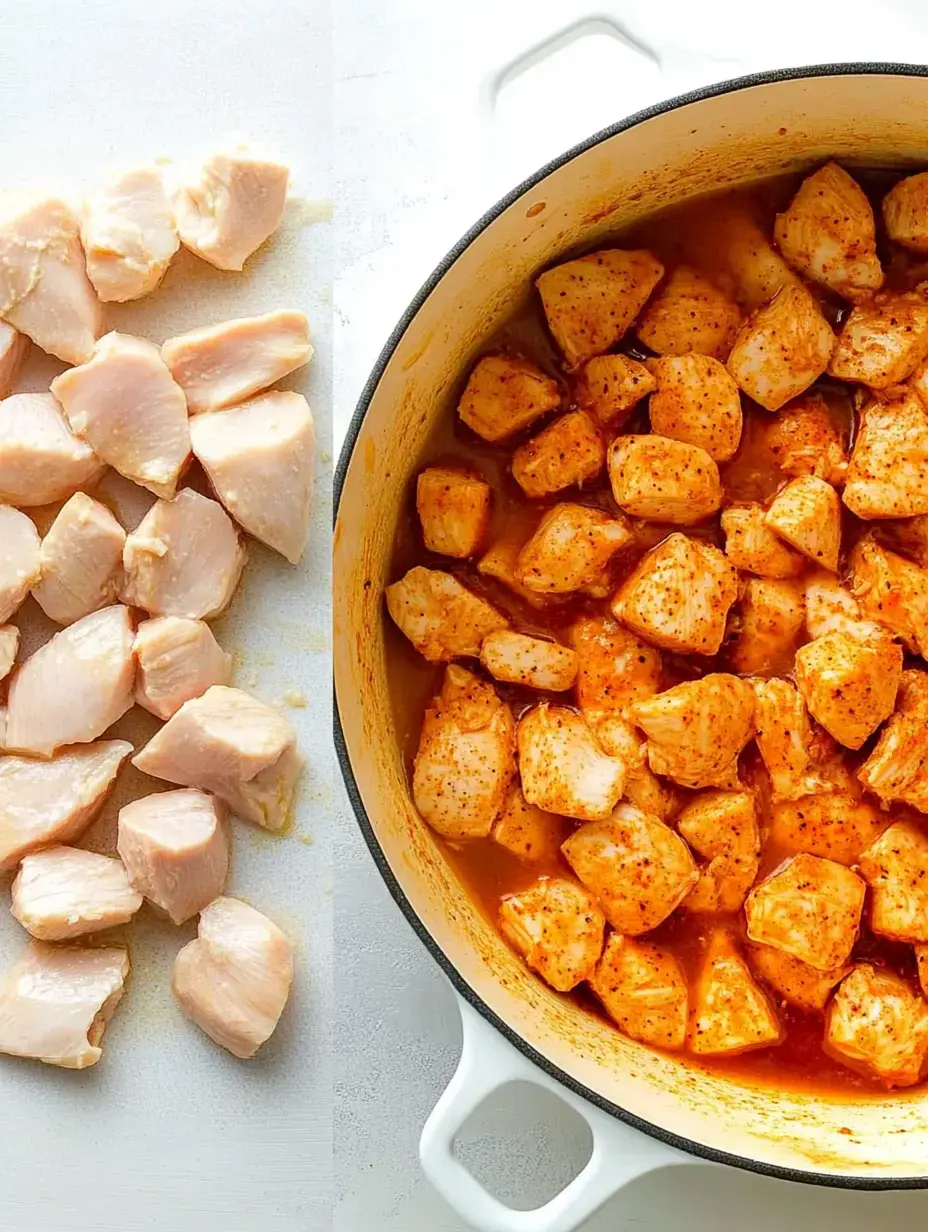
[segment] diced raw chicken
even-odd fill
[[[0,504],[0,622],[5,622],[13,615],[27,596],[31,588],[39,579],[41,571],[41,543],[34,524],[26,515],[11,507]]]
[[[88,276],[102,302],[123,302],[143,297],[158,286],[179,246],[173,208],[166,191],[161,173],[156,167],[140,167],[125,171],[94,189],[85,199],[80,228],[80,237],[86,257]]]
[[[498,817],[491,830],[491,836],[494,841],[521,859],[528,862],[556,860],[564,834],[565,822],[559,817],[527,803],[519,785],[513,785]]]
[[[928,252],[928,173],[921,172],[901,179],[884,197],[882,203],[882,213],[889,238],[907,248],[920,253]]]
[[[264,915],[238,899],[219,897],[201,912],[197,939],[184,946],[175,959],[172,988],[184,1014],[199,1026],[212,1040],[241,1059],[249,1058],[272,1036],[289,997],[294,972],[292,945],[283,932]]]
[[[813,734],[806,707],[801,695],[792,683],[784,679],[752,680],[756,703],[755,717],[756,742],[770,778],[771,801],[794,800],[813,794],[832,790],[834,786],[813,756]]]
[[[721,645],[729,609],[738,595],[737,571],[717,548],[675,532],[644,557],[637,567],[625,580],[612,600],[611,609],[617,619],[647,641],[663,649],[686,654],[715,655]]]
[[[574,391],[578,405],[595,416],[600,422],[620,426],[638,403],[656,388],[655,378],[644,364],[625,355],[611,354],[591,358],[578,373]]]
[[[610,1017],[624,1034],[650,1046],[675,1051],[684,1046],[688,1014],[688,989],[685,974],[673,954],[655,945],[612,933],[590,980],[590,986],[599,998]]]
[[[245,562],[245,551],[234,524],[219,504],[190,489],[182,489],[172,501],[159,500],[127,539],[123,556],[125,601],[154,615],[169,615],[194,619],[210,619],[219,615],[231,601]]]
[[[622,804],[609,817],[583,825],[563,844],[562,851],[577,877],[598,900],[609,923],[621,933],[633,936],[648,932],[659,925],[676,909],[698,881],[699,875],[691,853],[681,837],[656,817],[649,816],[631,805]]]
[[[928,942],[928,837],[914,822],[898,821],[890,825],[859,858],[860,872],[872,889],[870,927],[874,932],[898,941]]]
[[[826,1052],[853,1068],[881,1079],[889,1086],[909,1086],[919,1081],[924,1071],[928,1047],[928,1004],[899,976],[866,963],[857,965],[839,986],[827,1014],[824,1044]]]
[[[605,462],[605,447],[594,419],[583,410],[574,410],[559,417],[514,452],[511,473],[526,495],[532,498],[544,497],[576,485],[580,486],[596,478],[602,470]]]
[[[158,617],[141,623],[136,634],[134,648],[138,669],[135,701],[160,719],[167,720],[187,701],[200,696],[212,685],[228,685],[231,680],[231,657],[222,651],[206,622],[175,617]]]
[[[26,335],[18,332],[5,322],[0,322],[0,398],[6,398],[11,392],[30,349],[30,340]]]
[[[769,814],[768,843],[780,851],[797,854],[804,852],[849,866],[856,865],[862,852],[879,836],[889,823],[888,816],[858,792],[841,789],[774,804]]]
[[[722,291],[697,271],[686,266],[678,266],[655,296],[651,299],[636,326],[637,337],[660,356],[679,356],[695,353],[723,360],[727,357],[741,321],[741,313],[737,304]]]
[[[872,534],[864,535],[855,545],[848,560],[851,576],[851,589],[863,615],[886,629],[901,640],[910,651],[925,656],[928,652],[928,570],[883,547]]]
[[[722,491],[717,465],[704,449],[662,435],[621,435],[613,441],[608,454],[608,469],[613,496],[621,509],[632,516],[651,521],[688,525],[701,521],[718,510],[722,500]]]
[[[184,393],[174,381],[156,346],[141,338],[111,331],[96,343],[92,357],[78,367],[68,369],[52,382],[51,391],[62,404],[72,430],[91,445],[98,456],[127,478],[165,499],[171,499],[192,450]]]
[[[492,500],[491,486],[479,475],[454,468],[430,467],[420,472],[417,480],[416,501],[425,547],[430,551],[463,559],[471,556],[479,550],[489,528]]]
[[[87,443],[73,435],[55,397],[51,393],[14,394],[0,401],[0,501],[20,507],[34,507],[66,500],[78,490],[92,487],[102,475],[106,467]]]
[[[783,287],[769,303],[752,314],[740,329],[727,362],[728,369],[741,389],[767,410],[775,411],[805,390],[825,371],[835,343],[834,334],[812,295],[802,287]]]
[[[738,387],[724,365],[716,359],[701,354],[685,354],[651,361],[648,365],[658,385],[649,402],[650,425],[654,433],[703,448],[716,462],[726,461],[735,454],[741,439],[743,419]]]
[[[220,270],[241,270],[245,262],[278,228],[283,218],[289,181],[289,168],[273,161],[259,158],[245,149],[238,147],[213,154],[199,169],[196,176],[185,183],[175,198],[177,230],[183,245]]]
[[[804,853],[789,859],[749,894],[745,906],[748,936],[754,941],[773,946],[820,970],[829,971],[847,962],[857,938],[866,890],[865,882],[854,872],[839,863]]]
[[[833,485],[843,484],[847,469],[846,437],[835,422],[822,395],[812,392],[802,396],[778,413],[766,429],[765,436],[766,445],[783,475],[797,478],[812,474]]]
[[[577,673],[577,656],[575,651],[553,642],[506,630],[502,630],[489,634],[483,641],[480,654],[481,662],[495,679],[534,688],[561,692],[573,686]]]
[[[928,355],[928,295],[917,290],[905,293],[881,293],[854,308],[843,324],[828,366],[829,374],[842,380],[858,382],[878,391],[900,384],[908,378]]]
[[[862,620],[860,606],[854,596],[837,582],[833,575],[822,573],[810,578],[805,587],[806,615],[806,628],[812,639],[833,633],[844,633],[865,641],[882,636],[881,627],[873,622]]]
[[[69,846],[56,846],[25,855],[12,886],[12,914],[31,935],[42,941],[64,941],[126,923],[132,918],[142,905],[142,896],[132,888],[121,860]]]
[[[631,541],[632,533],[623,519],[611,516],[599,510],[571,503],[560,503],[545,514],[533,535],[521,550],[516,565],[523,585],[531,591],[542,594],[566,594],[579,589],[596,580],[615,553]]]
[[[479,657],[481,644],[486,636],[495,631],[509,628],[509,621],[487,602],[475,595],[449,574],[417,566],[407,572],[402,579],[386,587],[385,598],[389,614],[419,653],[432,662],[449,660],[459,656]]]
[[[291,724],[281,715],[241,690],[214,685],[201,696],[185,703],[133,759],[133,764],[143,772],[182,786],[199,788],[221,797],[238,816],[272,830],[279,830],[285,823],[302,762],[296,750],[296,734]]]
[[[928,812],[928,700],[921,689],[912,686],[916,681],[921,682],[922,672],[907,671],[902,674],[895,712],[881,733],[875,747],[858,772],[859,780],[886,805],[894,801],[908,804],[923,812]]]
[[[496,443],[525,428],[541,416],[560,407],[561,395],[558,383],[530,362],[514,356],[486,356],[478,361],[471,373],[458,405],[458,413],[463,422],[484,440]]]
[[[918,396],[912,392],[900,402],[885,402],[874,399],[864,408],[847,473],[843,499],[848,508],[859,517],[867,519],[890,518],[908,518],[928,511],[928,412]]]
[[[809,1012],[823,1012],[833,989],[849,972],[849,966],[843,965],[829,971],[822,971],[772,946],[754,943],[749,946],[747,951],[750,964],[757,975],[787,1002]]]
[[[687,1042],[690,1051],[698,1055],[731,1055],[779,1043],[783,1033],[775,1012],[768,998],[752,977],[749,967],[738,952],[731,938],[720,929],[711,937],[702,968],[691,994],[691,1010]]]
[[[902,668],[902,649],[885,634],[866,643],[846,633],[838,632],[820,637],[802,646],[795,655],[795,680],[811,714],[838,742],[848,748],[857,749],[893,711]]]
[[[607,249],[595,252],[575,260],[557,265],[535,279],[550,330],[570,369],[576,368],[590,358],[608,351],[628,330],[664,273],[664,267],[652,253],[642,250]]]
[[[128,803],[119,811],[117,849],[133,889],[164,911],[175,925],[185,922],[222,894],[228,873],[230,854],[230,835],[225,806],[216,798],[196,790],[177,790],[150,795]]]
[[[832,486],[816,476],[810,475],[793,480],[777,494],[765,516],[766,525],[803,555],[821,567],[831,570],[837,570],[841,530],[841,507],[838,495]]]
[[[495,542],[476,563],[477,572],[483,576],[497,580],[515,593],[526,603],[535,608],[544,608],[548,606],[549,597],[531,590],[524,586],[518,567],[518,559],[524,544],[524,537],[507,535]]]
[[[113,785],[120,766],[132,751],[132,745],[123,741],[103,741],[94,744],[78,745],[64,749],[50,762],[8,755],[0,757],[0,869],[12,868],[27,852],[56,843],[69,843],[77,840],[97,814]]]
[[[622,795],[625,775],[623,762],[605,753],[584,718],[571,709],[544,703],[529,710],[518,722],[518,758],[524,796],[531,803],[559,815],[592,820],[608,817]]]
[[[698,913],[725,913],[739,911],[757,874],[760,850],[760,838],[753,797],[746,793],[713,790],[701,793],[691,800],[677,817],[677,829],[693,850],[707,862],[699,871],[699,881],[684,901],[684,909]]]
[[[8,676],[15,662],[20,640],[20,629],[14,625],[0,626],[0,682]],[[0,739],[0,750],[3,746],[3,741]],[[5,735],[5,719],[4,721],[4,737]]]
[[[95,1064],[102,1057],[101,1039],[123,992],[130,965],[126,949],[54,945],[33,941],[0,982],[0,1052],[70,1069],[83,1069]]]
[[[47,758],[64,745],[95,741],[133,705],[135,668],[132,650],[134,631],[128,607],[113,605],[91,614],[63,629],[23,662],[9,687],[6,741],[9,750]]]
[[[126,535],[122,527],[106,507],[79,491],[60,510],[42,542],[40,556],[41,578],[33,588],[33,595],[48,617],[60,625],[68,625],[115,601]]]
[[[605,923],[603,914],[596,902],[582,887],[564,879],[544,877],[520,892],[506,896],[500,901],[499,920],[501,932],[531,968],[556,990],[566,993],[591,976],[602,952]]]
[[[802,585],[794,581],[749,578],[743,583],[740,604],[740,628],[730,653],[732,667],[741,674],[766,674],[787,668],[791,665],[794,650],[804,619],[804,602]]]
[[[739,569],[767,578],[782,579],[793,577],[802,572],[804,567],[803,558],[783,542],[766,523],[764,509],[759,505],[753,504],[745,507],[733,507],[723,510],[721,517],[721,528],[726,538],[725,553],[731,563]]]
[[[245,530],[277,551],[294,564],[299,562],[306,544],[313,487],[313,468],[315,452],[315,427],[309,407],[303,395],[287,392],[268,392],[236,407],[197,416],[190,422],[190,436],[194,452],[222,503]]]
[[[654,695],[660,688],[662,673],[660,653],[607,616],[591,616],[579,619],[569,630],[569,639],[578,656],[577,699],[579,707],[591,723],[612,714],[626,719],[634,702]]]
[[[755,698],[751,684],[734,676],[721,673],[710,673],[700,679],[681,683],[651,698],[637,702],[631,709],[634,720],[648,736],[648,756],[651,769],[657,774],[666,775],[686,787],[736,787],[738,783],[737,761],[742,750],[754,733]]]

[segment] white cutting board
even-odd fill
[[[196,930],[158,923],[146,908],[128,934],[133,968],[128,991],[105,1035],[103,1060],[78,1074],[0,1056],[0,1228],[7,1232],[296,1232],[328,1227],[331,1174],[330,1010],[331,1002],[331,871],[328,816],[331,810],[329,577],[332,228],[323,217],[330,184],[330,42],[325,6],[290,0],[30,0],[26,5],[3,4],[0,28],[0,186],[39,184],[73,192],[111,161],[190,156],[220,138],[238,134],[268,146],[293,168],[295,200],[280,233],[249,264],[245,275],[222,273],[182,252],[156,295],[108,313],[109,325],[160,340],[201,323],[283,307],[299,308],[309,315],[317,354],[310,369],[283,383],[308,395],[318,427],[317,489],[310,548],[297,571],[257,544],[230,613],[214,627],[225,647],[235,652],[236,683],[282,709],[298,728],[307,763],[292,834],[282,840],[236,822],[231,890],[270,915],[293,937],[298,957],[293,995],[276,1034],[253,1062],[237,1062],[181,1017],[169,992],[174,953]],[[7,885],[0,886],[0,969],[12,963],[26,936],[6,912]],[[104,851],[113,831],[115,800],[87,837]],[[38,388],[62,366],[38,361],[28,365],[27,384]],[[135,711],[126,730],[140,737],[154,725]],[[296,695],[306,698],[305,709],[284,705]],[[122,783],[143,782],[131,768]]]

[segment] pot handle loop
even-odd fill
[[[659,1168],[699,1161],[637,1132],[566,1089],[523,1057],[465,1001],[458,997],[463,1029],[463,1048],[458,1068],[425,1124],[419,1145],[422,1169],[447,1203],[479,1232],[572,1232],[608,1199],[637,1177]],[[515,1081],[529,1082],[548,1090],[575,1110],[589,1126],[594,1143],[590,1159],[580,1173],[550,1201],[531,1211],[514,1210],[491,1196],[453,1154],[454,1141],[469,1116],[496,1090]]]

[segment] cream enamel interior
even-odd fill
[[[928,1093],[854,1102],[742,1086],[647,1051],[549,990],[520,964],[465,892],[411,804],[392,721],[384,665],[382,595],[397,518],[430,426],[442,413],[480,347],[531,288],[533,274],[580,243],[585,246],[670,202],[835,156],[861,164],[928,164],[928,78],[883,73],[801,78],[748,86],[653,116],[579,154],[520,196],[472,241],[431,292],[403,334],[373,394],[346,473],[336,530],[334,602],[336,690],[346,746],[363,804],[392,872],[421,921],[449,961],[486,1005],[541,1055],[585,1087],[647,1122],[695,1143],[775,1167],[836,1175],[902,1178],[928,1176]]]

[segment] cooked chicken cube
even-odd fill
[[[83,1069],[95,1064],[102,1055],[102,1037],[121,996],[130,967],[126,949],[52,945],[33,941],[0,981],[0,1052],[70,1069]]]
[[[711,938],[700,974],[692,991],[687,1043],[690,1051],[698,1055],[731,1055],[779,1043],[783,1033],[775,1012],[768,998],[752,977],[750,970],[729,936],[720,929]]]
[[[235,591],[245,560],[245,552],[234,524],[219,504],[190,489],[182,489],[172,501],[159,500],[127,539],[123,556],[125,601],[154,615],[169,615],[194,619],[211,619],[225,610]]]
[[[475,595],[449,574],[417,566],[384,591],[389,614],[419,653],[432,662],[448,660],[460,656],[479,657],[481,644],[486,636],[495,631],[509,628],[509,621],[484,600]]]
[[[625,718],[636,701],[652,696],[659,690],[662,676],[660,653],[607,616],[591,616],[579,619],[570,629],[569,639],[578,655],[577,698],[580,709],[591,723],[607,716],[614,715]]]
[[[889,818],[878,807],[851,790],[837,789],[774,804],[770,811],[767,840],[771,847],[783,852],[798,854],[804,852],[849,866],[857,864],[861,854],[879,836],[889,823]]]
[[[869,534],[858,540],[847,561],[851,571],[851,588],[864,616],[884,627],[901,640],[911,652],[928,655],[928,570],[885,548]]]
[[[824,1010],[834,988],[848,973],[849,969],[845,964],[829,971],[822,971],[772,946],[754,943],[748,947],[748,958],[755,973],[788,1003],[810,1012],[820,1012]]]
[[[541,498],[575,485],[582,486],[598,476],[605,464],[605,446],[594,421],[584,410],[565,413],[514,452],[511,473],[526,495],[533,498]]]
[[[680,813],[677,820],[677,829],[693,850],[707,862],[699,871],[699,881],[684,901],[684,909],[697,913],[725,913],[739,911],[757,874],[760,850],[760,838],[753,797],[747,793],[712,790],[698,794]]]
[[[510,790],[502,809],[490,833],[494,841],[521,859],[528,862],[556,860],[564,834],[565,821],[557,816],[528,803],[518,785],[513,785]]]
[[[636,333],[644,344],[659,355],[680,356],[695,353],[724,360],[728,355],[741,321],[741,314],[737,304],[722,291],[697,271],[685,266],[678,266],[671,274],[662,288],[651,299],[636,326]]]
[[[241,1059],[249,1058],[272,1036],[289,997],[294,974],[292,945],[286,936],[270,919],[240,900],[220,896],[200,913],[198,936],[178,953],[174,966],[172,989],[184,1013],[214,1041]]]
[[[928,1052],[928,1004],[899,976],[868,964],[858,964],[839,986],[827,1014],[824,1047],[833,1057],[866,1074],[880,1078],[889,1086],[908,1086],[920,1081]]]
[[[284,826],[302,763],[296,751],[296,734],[291,724],[281,715],[241,690],[218,685],[210,687],[202,696],[186,702],[133,759],[133,764],[143,772],[181,786],[198,788],[221,797],[239,817],[275,831]]]
[[[609,923],[620,932],[633,936],[648,932],[659,925],[677,908],[700,878],[688,846],[676,832],[659,820],[630,805],[622,804],[609,817],[582,825],[563,845],[562,851],[577,877],[598,900]]]
[[[214,153],[200,168],[196,176],[185,183],[175,200],[177,230],[183,245],[220,270],[241,270],[245,262],[277,229],[283,218],[289,181],[289,169],[274,161],[262,159],[242,148]]]
[[[584,714],[604,752],[624,763],[625,769],[624,797],[642,811],[666,821],[678,811],[680,803],[677,790],[672,784],[659,780],[647,763],[647,743],[630,720],[605,711],[586,710]]]
[[[752,680],[756,703],[755,717],[756,742],[770,779],[771,801],[793,800],[832,789],[834,785],[813,757],[813,734],[804,700],[793,684],[785,679]]]
[[[909,249],[921,253],[928,253],[928,173],[922,172],[901,179],[883,198],[882,213],[889,238]]]
[[[721,645],[729,609],[737,597],[737,572],[717,548],[675,532],[646,555],[620,587],[611,604],[613,615],[642,638],[660,648],[686,654],[715,655]]]
[[[31,935],[42,941],[64,941],[126,923],[135,915],[142,905],[142,896],[132,888],[121,860],[68,846],[56,846],[25,855],[12,886],[12,914]]]
[[[590,980],[590,985],[609,1015],[624,1034],[647,1045],[675,1051],[684,1046],[688,1014],[688,989],[685,974],[673,954],[657,946],[613,933],[609,937],[601,958]]]
[[[515,726],[510,707],[502,701],[492,686],[458,665],[446,667],[441,693],[425,711],[413,773],[413,798],[422,817],[431,827],[448,839],[487,837],[502,808],[515,773]]]
[[[124,302],[142,297],[158,287],[179,244],[172,205],[165,188],[162,176],[157,167],[139,167],[123,172],[91,192],[85,200],[80,227],[81,242],[86,256],[88,276],[102,302]]]
[[[806,612],[806,628],[812,639],[831,633],[845,633],[864,641],[882,636],[881,627],[873,622],[862,620],[860,606],[854,596],[837,582],[832,574],[820,573],[810,578],[806,584],[805,592]]]
[[[791,664],[795,647],[804,619],[803,587],[796,582],[749,577],[743,584],[740,605],[740,629],[731,650],[731,664],[737,672],[744,674],[766,674],[788,668]]]
[[[928,836],[914,822],[898,821],[890,825],[859,858],[860,872],[872,889],[870,924],[872,931],[898,941],[928,942]]]
[[[829,374],[842,380],[858,382],[878,391],[899,384],[908,378],[928,355],[928,298],[919,291],[903,293],[880,293],[865,303],[855,307],[844,322],[828,366]]]
[[[766,523],[764,509],[759,505],[753,504],[745,507],[733,507],[723,510],[721,517],[721,527],[726,539],[725,552],[730,562],[737,568],[766,578],[777,579],[792,578],[804,570],[803,558],[783,542]]]
[[[175,617],[159,617],[140,623],[134,643],[138,672],[135,701],[160,719],[167,720],[187,701],[200,696],[212,685],[228,685],[231,680],[231,657],[221,649],[208,625],[201,621]]]
[[[548,596],[534,592],[523,585],[518,565],[518,559],[524,545],[524,536],[508,534],[495,542],[476,564],[477,572],[483,576],[497,580],[515,593],[527,604],[536,608],[544,608],[548,606],[549,600]]]
[[[766,525],[803,555],[821,567],[832,570],[837,570],[841,530],[841,504],[835,488],[816,476],[811,475],[792,480],[775,498],[765,516]]]
[[[305,397],[291,392],[268,392],[238,406],[196,416],[189,425],[193,451],[206,473],[215,492],[228,511],[246,531],[281,554],[293,564],[298,563],[307,544],[315,451],[315,424]]]
[[[471,556],[478,551],[489,527],[492,498],[491,486],[478,475],[462,470],[444,467],[429,467],[420,473],[417,480],[416,502],[425,546],[429,551],[463,559]]]
[[[133,889],[160,908],[176,925],[185,922],[222,894],[228,873],[230,853],[230,835],[224,805],[213,797],[197,790],[177,790],[150,795],[128,803],[119,811],[117,849]]]
[[[118,579],[126,536],[122,527],[105,506],[78,491],[60,510],[42,542],[40,556],[41,578],[33,588],[33,595],[48,617],[60,625],[68,625],[113,602],[116,597]]]
[[[591,357],[604,353],[619,341],[634,321],[664,273],[662,263],[648,251],[609,249],[595,252],[575,260],[558,265],[539,276],[536,281],[549,327],[570,368],[576,368]]]
[[[797,478],[813,474],[833,485],[844,483],[847,469],[847,456],[844,433],[839,429],[823,396],[815,392],[804,395],[778,413],[767,428],[765,435],[766,444],[779,469],[784,475]]]
[[[0,629],[0,682],[8,676],[15,662],[19,646],[20,631],[16,625],[2,625]],[[5,734],[5,718],[4,720],[4,736]],[[0,749],[4,742],[0,741]]]
[[[556,505],[544,515],[535,532],[519,553],[517,569],[523,585],[531,591],[541,594],[565,594],[578,590],[596,580],[615,553],[631,541],[633,535],[623,520],[586,506],[564,502]]]
[[[523,793],[527,801],[551,812],[570,817],[593,820],[608,817],[622,795],[625,775],[624,762],[605,753],[584,718],[571,709],[544,703],[528,711],[518,723],[518,754]]]
[[[577,652],[556,643],[507,630],[501,630],[489,634],[482,643],[480,658],[484,666],[495,679],[532,688],[559,691],[569,689],[577,678]]]
[[[499,912],[499,925],[504,936],[530,967],[556,990],[566,993],[591,976],[602,953],[605,921],[598,904],[582,887],[561,878],[543,877],[525,889],[502,899]]]
[[[608,457],[609,478],[614,498],[621,509],[631,515],[645,520],[687,525],[701,521],[718,510],[723,497],[717,465],[704,449],[659,435],[626,435],[617,437],[610,447]]]
[[[541,416],[560,407],[561,395],[558,383],[530,362],[514,356],[486,356],[478,361],[471,373],[458,405],[458,414],[465,424],[485,440],[496,443],[527,427]]]
[[[34,507],[65,500],[81,489],[92,487],[102,476],[105,466],[88,444],[73,435],[57,401],[51,394],[15,394],[0,401],[0,501],[20,507]]]
[[[801,647],[795,657],[795,680],[811,714],[841,745],[856,750],[893,711],[902,667],[902,649],[886,635],[865,643],[845,632],[823,635]]]
[[[672,438],[703,449],[717,462],[727,461],[734,455],[740,443],[743,419],[738,387],[724,366],[716,359],[696,353],[650,361],[649,366],[657,382],[657,388],[649,401],[649,414],[652,431],[660,436]]]
[[[897,701],[897,709],[881,733],[875,747],[858,772],[859,781],[886,804],[896,801],[910,805],[923,812],[928,812],[928,700],[921,689],[912,687],[913,679],[921,680],[922,673],[907,671],[902,674]]]
[[[30,340],[26,335],[18,332],[5,322],[0,321],[0,398],[5,398],[10,395],[17,378],[30,349]]]
[[[809,387],[826,369],[835,341],[831,328],[811,294],[802,287],[783,287],[769,303],[752,314],[740,329],[727,362],[728,369],[741,389],[767,410],[775,411]]]
[[[863,519],[908,518],[928,512],[928,413],[917,394],[911,393],[899,402],[871,401],[864,409],[849,465],[843,499],[848,508]]]
[[[26,515],[11,507],[0,503],[0,622],[5,622],[13,615],[27,596],[31,588],[39,579],[41,572],[41,543],[34,524]]]
[[[656,388],[655,378],[644,364],[625,355],[610,354],[591,358],[582,368],[578,374],[575,386],[575,396],[579,406],[593,415],[602,423],[608,423],[620,427],[636,405]]]

